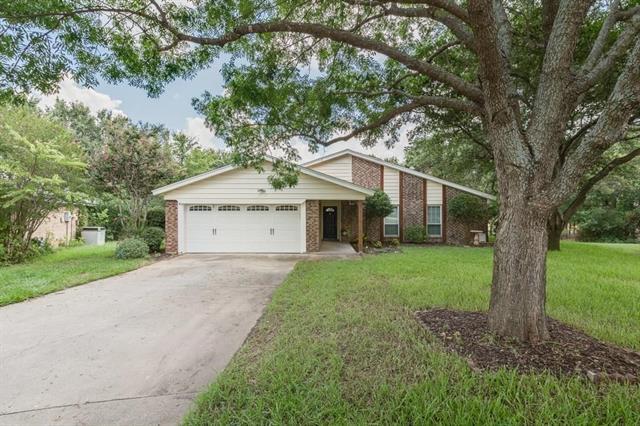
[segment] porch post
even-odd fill
[[[363,244],[363,201],[358,199],[357,204],[357,244],[358,252],[363,252],[364,247]]]

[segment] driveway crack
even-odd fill
[[[114,398],[110,399],[91,401],[87,401],[80,403],[64,404],[39,408],[0,413],[0,417],[5,416],[26,413],[42,411],[61,408],[76,407],[81,407],[85,405],[89,405],[113,402],[144,399],[166,397],[194,397],[198,392],[194,391],[192,392],[172,393],[144,395],[138,396]]]

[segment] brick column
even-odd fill
[[[425,205],[425,181],[418,177],[405,173],[400,174],[402,180],[400,186],[402,192],[400,196],[402,200],[401,220],[403,231],[402,236],[407,228],[413,226],[423,226],[425,223],[424,217]]]
[[[363,213],[364,207],[363,209],[364,202],[361,200],[357,200],[357,222],[358,226],[357,237],[357,244],[358,252],[362,253],[364,249],[363,234]]]
[[[306,200],[306,252],[316,252],[320,250],[320,202],[317,200]]]
[[[174,200],[165,200],[165,252],[171,254],[178,254],[178,202]]]

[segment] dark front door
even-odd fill
[[[327,206],[323,208],[323,240],[337,240],[337,207],[333,206]]]

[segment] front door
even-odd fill
[[[337,207],[333,206],[324,206],[323,209],[323,240],[337,240]]]

